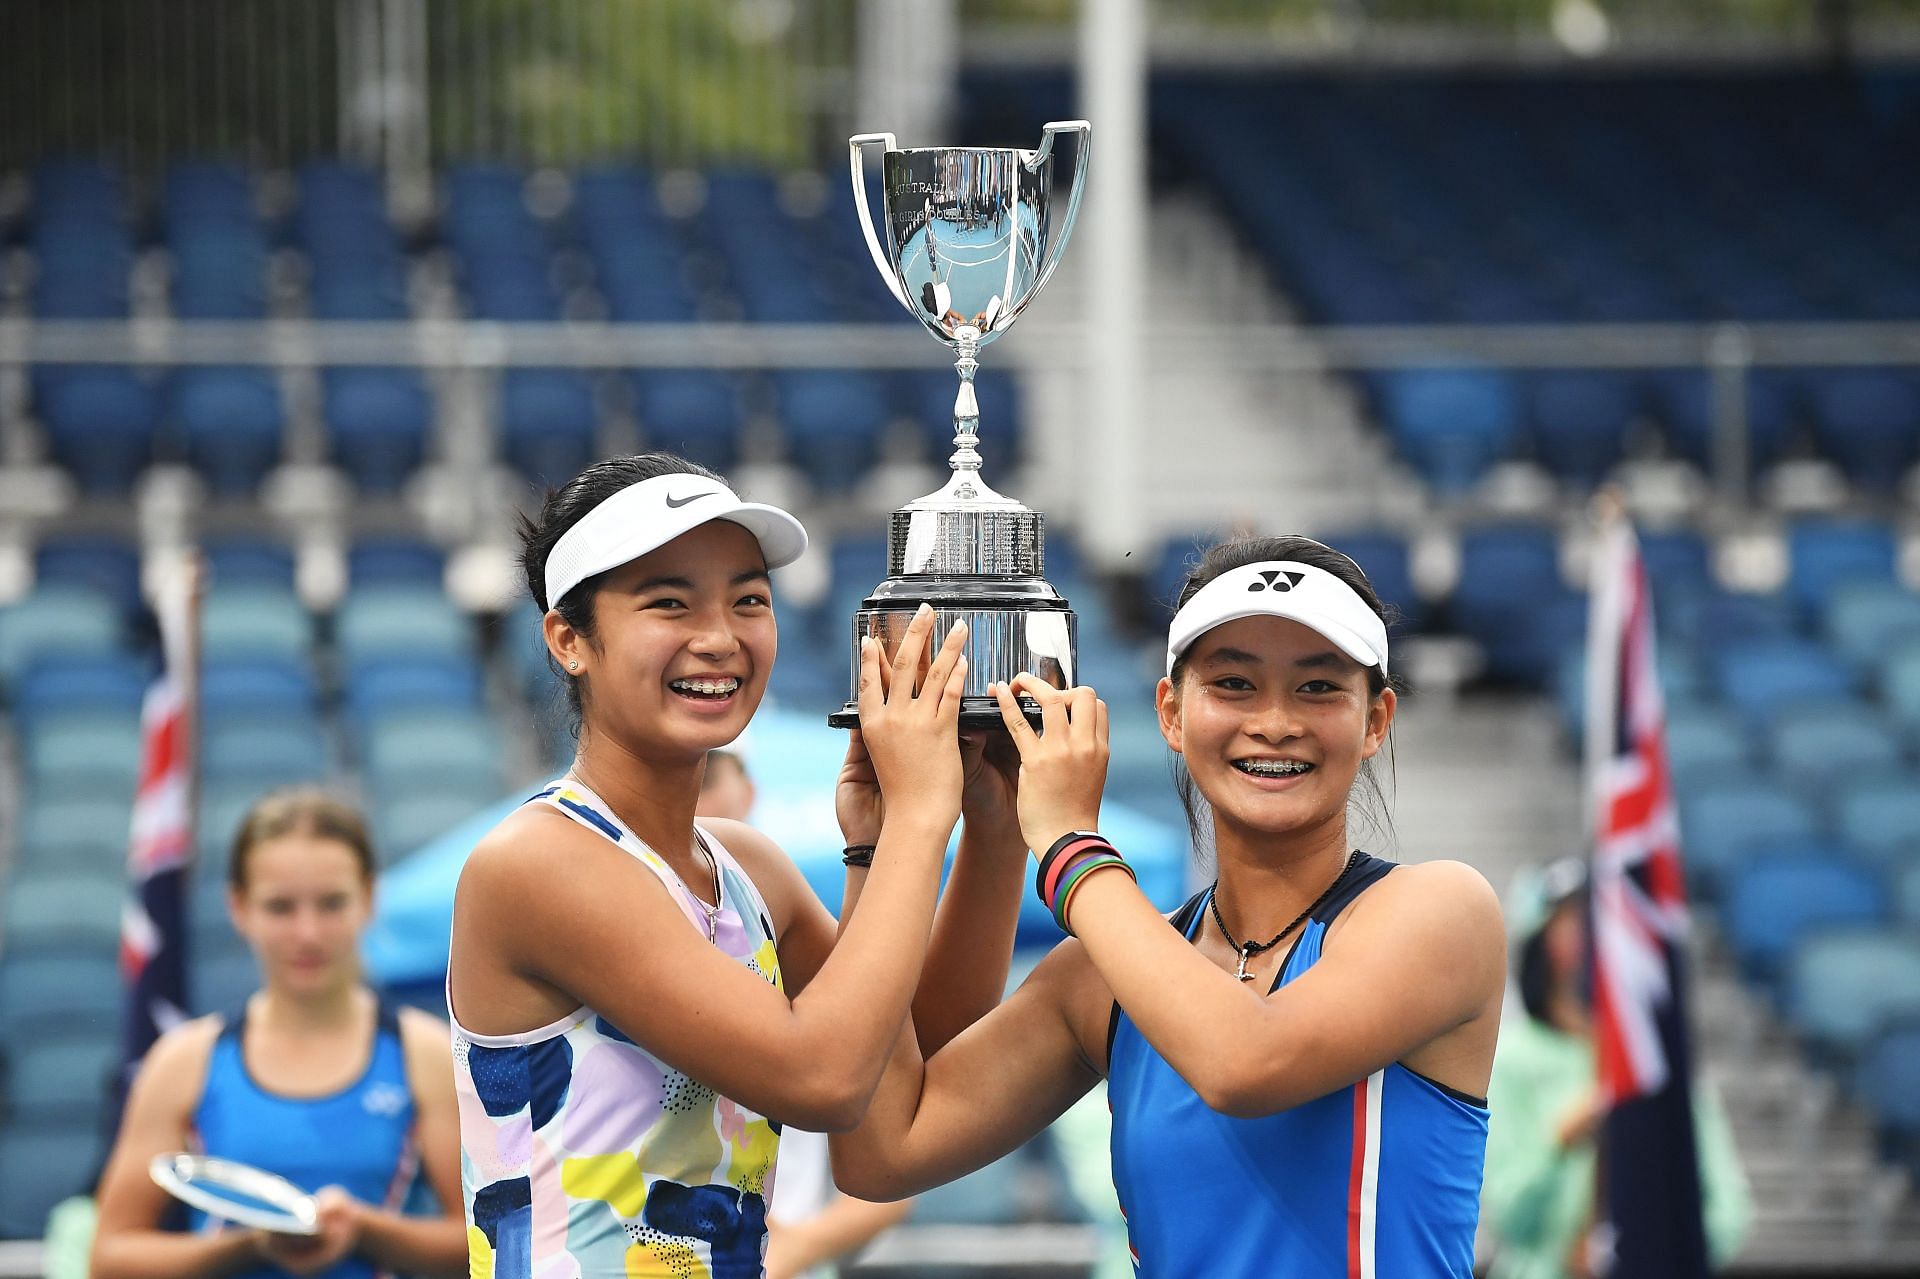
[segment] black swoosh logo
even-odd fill
[[[708,490],[677,499],[671,495],[666,496],[665,501],[666,506],[670,508],[679,508],[702,498],[715,495],[715,491]]]

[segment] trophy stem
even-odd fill
[[[954,442],[955,450],[948,462],[956,475],[963,472],[979,472],[983,461],[978,451],[978,406],[973,381],[978,368],[977,355],[979,347],[976,329],[962,328],[957,336],[955,369],[961,379],[953,411]]]

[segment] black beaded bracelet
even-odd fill
[[[876,848],[875,844],[852,844],[843,849],[843,863],[849,867],[870,868]]]

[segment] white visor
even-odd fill
[[[721,481],[697,474],[670,474],[634,483],[600,502],[561,536],[548,555],[545,570],[546,603],[550,609],[581,581],[639,558],[700,525],[722,518],[743,526],[756,537],[769,570],[785,566],[799,558],[808,544],[807,534],[797,518],[774,506],[744,502]]]
[[[1272,616],[1295,621],[1318,632],[1362,666],[1377,666],[1384,676],[1388,669],[1388,645],[1386,625],[1350,585],[1326,570],[1293,560],[1255,563],[1225,572],[1200,589],[1177,613],[1170,628],[1167,653],[1167,675],[1184,652],[1206,632],[1226,622],[1253,616]]]

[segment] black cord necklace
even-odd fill
[[[1220,933],[1239,954],[1239,961],[1234,976],[1242,982],[1252,981],[1255,976],[1247,971],[1247,964],[1250,959],[1274,947],[1307,919],[1326,902],[1358,861],[1361,854],[1356,848],[1351,854],[1340,872],[1321,895],[1275,936],[1263,943],[1237,941],[1226,927],[1217,903],[1218,879],[1214,884],[1209,897],[1209,910]]]

